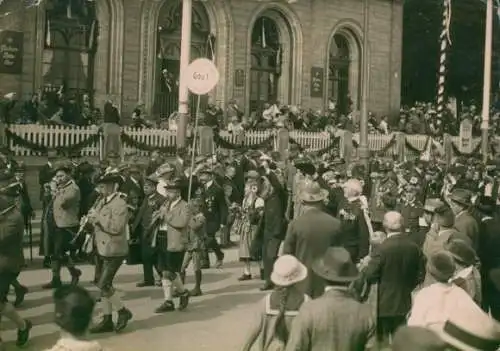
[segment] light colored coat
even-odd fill
[[[105,349],[96,341],[91,341],[79,340],[69,337],[66,337],[59,339],[57,343],[51,348],[45,351],[104,351]]]
[[[54,195],[53,206],[53,211],[55,223],[58,228],[69,228],[79,226],[80,198],[80,190],[77,184],[72,180],[61,186],[57,187]]]
[[[96,205],[96,221],[94,225],[95,231],[95,242],[98,254],[104,257],[125,257],[128,253],[128,234],[129,236],[128,225],[129,215],[126,198],[123,194],[116,193],[100,200],[102,202]]]
[[[171,252],[181,252],[186,250],[188,242],[188,225],[190,217],[190,213],[187,202],[181,199],[178,201],[173,203],[167,203],[160,209],[164,224],[167,228],[167,250]]]

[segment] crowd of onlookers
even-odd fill
[[[322,112],[291,105],[283,105],[278,102],[264,104],[247,115],[244,107],[239,105],[234,99],[225,106],[219,106],[209,103],[200,116],[199,124],[211,126],[237,133],[248,129],[257,130],[278,128],[297,129],[313,132],[328,131],[335,127],[359,133],[360,112],[353,110],[352,106],[340,112],[333,100],[329,100],[327,108]],[[0,101],[0,116],[5,123],[32,124],[52,123],[74,125],[98,125],[110,119],[105,110],[93,105],[89,96],[85,94],[78,98],[74,95],[63,93],[61,89],[54,89],[32,94],[30,99],[20,101],[13,92],[8,94]],[[399,116],[379,116],[371,112],[368,116],[368,133],[373,134],[389,134],[395,131],[400,131],[409,134],[422,134],[440,136],[444,134],[458,135],[461,121],[467,118],[471,121],[474,135],[481,135],[481,112],[475,105],[463,106],[458,110],[447,107],[440,117],[433,103],[416,102],[413,106],[402,106]],[[175,111],[169,117],[159,118],[147,116],[143,104],[139,103],[129,117],[121,118],[119,113],[111,118],[116,123],[130,125],[137,128],[152,128],[175,129],[178,115]],[[500,109],[493,105],[490,116],[490,134],[500,135]]]

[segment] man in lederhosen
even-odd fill
[[[180,178],[168,182],[166,186],[167,194],[167,200],[164,204],[154,216],[159,218],[159,226],[155,240],[156,245],[158,249],[158,265],[162,273],[162,285],[164,293],[164,302],[154,312],[159,313],[169,312],[175,310],[175,306],[173,300],[173,288],[179,295],[179,310],[183,310],[188,306],[189,300],[189,293],[182,282],[180,275],[188,238],[188,232],[189,214],[187,202],[181,198],[181,189],[185,186]]]
[[[71,177],[72,167],[69,163],[64,162],[59,164],[54,168],[56,188],[46,217],[48,223],[47,228],[52,229],[47,234],[51,236],[52,250],[51,262],[52,270],[52,280],[43,286],[44,289],[51,289],[56,288],[62,285],[60,274],[61,266],[65,263],[72,277],[72,284],[77,284],[81,275],[81,271],[75,267],[72,259],[67,253],[72,248],[70,244],[79,228],[80,200],[80,190],[75,182]]]
[[[96,284],[100,291],[101,302],[103,313],[103,318],[96,326],[91,329],[92,333],[120,332],[126,327],[133,315],[124,305],[113,286],[113,280],[128,254],[129,226],[128,228],[129,211],[125,195],[117,191],[124,179],[118,174],[105,174],[97,180],[97,189],[101,196],[99,202],[89,211],[87,218],[89,225],[93,228],[95,248],[97,253],[96,264]],[[118,311],[118,318],[116,324],[113,323],[112,314],[113,310]]]

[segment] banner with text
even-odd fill
[[[15,31],[1,30],[0,33],[0,73],[11,74],[22,74],[23,58],[23,41],[24,33]]]

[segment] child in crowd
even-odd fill
[[[47,351],[105,351],[97,341],[88,341],[84,338],[91,322],[95,304],[94,300],[88,291],[80,286],[70,285],[64,285],[55,291],[53,296],[55,307],[55,322],[61,329],[61,336],[55,345]]]

